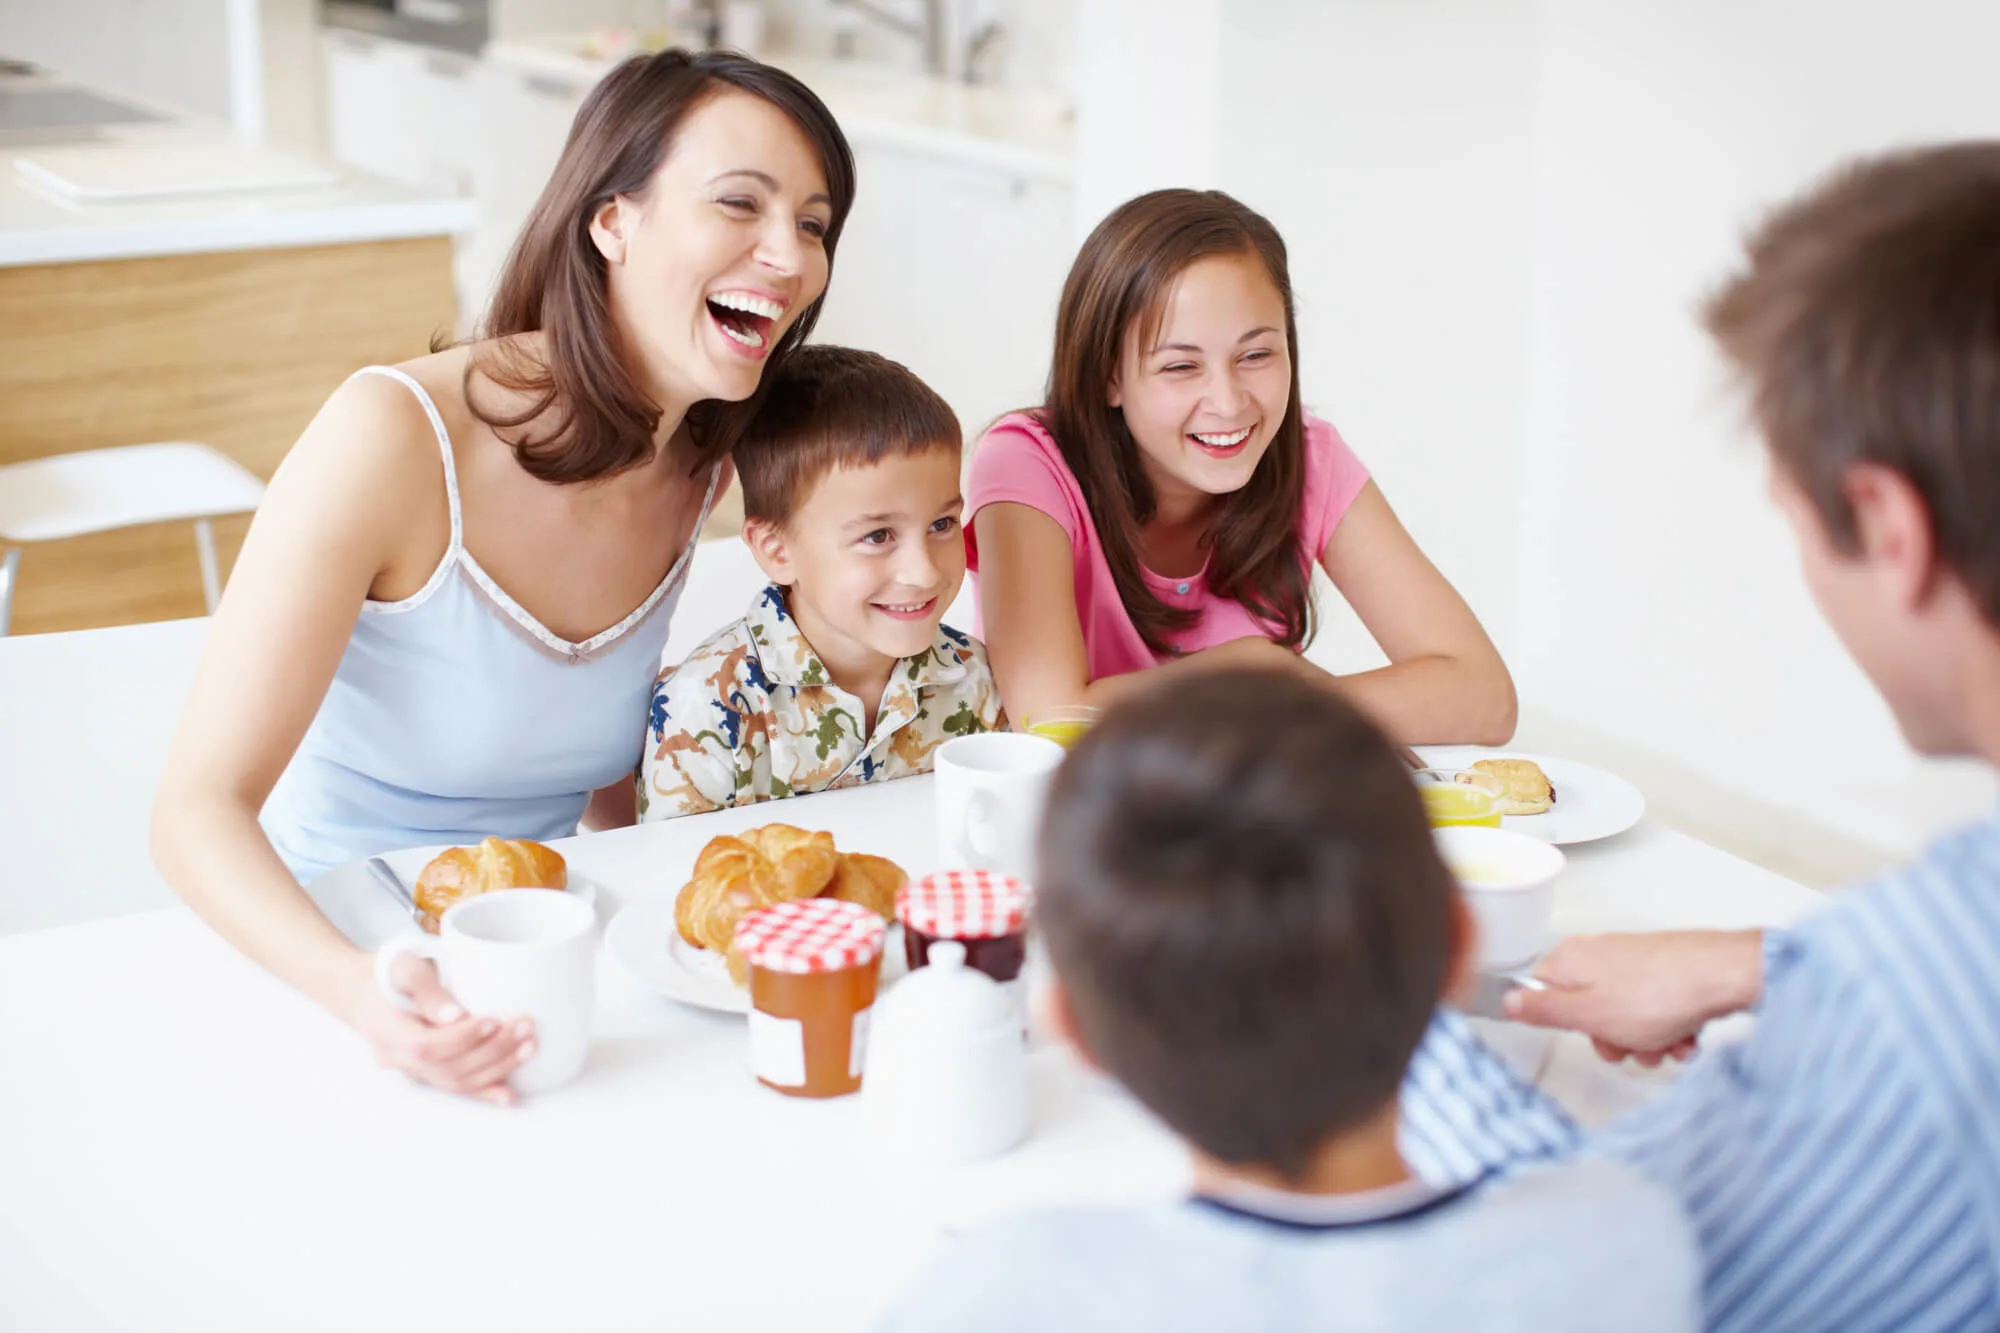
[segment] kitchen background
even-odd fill
[[[1513,664],[1524,700],[1522,743],[1611,767],[1639,783],[1667,822],[1816,884],[1863,872],[1992,802],[1992,780],[1966,766],[1917,760],[1805,599],[1785,532],[1762,498],[1761,461],[1690,314],[1759,210],[1845,155],[1920,138],[2000,134],[1989,53],[2000,46],[2000,8],[1981,0],[898,0],[722,3],[713,18],[668,0],[0,0],[0,56],[35,63],[83,86],[400,189],[402,204],[451,203],[449,281],[434,298],[370,307],[413,355],[438,326],[468,328],[587,88],[628,47],[711,22],[812,82],[851,133],[862,181],[821,333],[901,358],[945,393],[970,431],[1040,393],[1059,281],[1083,232],[1115,202],[1158,184],[1218,185],[1274,217],[1292,248],[1307,399],[1340,425],[1423,544],[1471,600]],[[287,362],[300,390],[224,443],[266,472],[353,355],[323,340]],[[160,438],[142,401],[117,424],[48,411],[34,439],[0,406],[0,457]],[[0,192],[0,357],[12,310],[44,316],[71,298],[47,283],[8,305],[7,197]],[[111,619],[189,614],[190,574],[174,599],[115,605]],[[1370,660],[1365,635],[1336,609],[1327,628],[1347,662]],[[39,152],[4,120],[11,94],[0,76],[0,151]],[[260,262],[245,246],[217,282]]]

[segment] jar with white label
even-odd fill
[[[871,1012],[876,997],[885,929],[883,918],[863,905],[839,900],[817,898],[785,902],[744,917],[735,939],[748,968],[751,1005],[749,1025],[752,1070],[759,1081],[786,1095],[820,1098],[848,1095],[860,1089]]]

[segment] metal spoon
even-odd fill
[[[370,873],[393,894],[413,920],[422,920],[412,892],[381,856],[369,857],[365,864]]]

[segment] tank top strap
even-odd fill
[[[690,541],[690,549],[699,542],[717,493],[717,486],[722,472],[724,460],[718,459],[711,467],[711,472],[703,504]]]
[[[387,365],[371,365],[356,371],[354,375],[373,374],[388,377],[400,383],[413,394],[423,409],[434,431],[441,457],[447,494],[450,531],[449,546],[442,566],[455,560],[463,549],[463,522],[453,447],[447,429],[434,401],[422,384],[402,370]]]

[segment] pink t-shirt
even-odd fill
[[[977,595],[978,553],[971,520],[983,506],[997,502],[1021,503],[1049,515],[1065,530],[1073,547],[1075,598],[1093,680],[1159,665],[1168,659],[1150,650],[1124,608],[1079,485],[1046,428],[1026,413],[1005,416],[980,441],[972,462],[967,500],[966,549]],[[1330,424],[1307,413],[1303,418],[1306,462],[1303,503],[1298,526],[1302,562],[1315,563],[1341,519],[1370,478],[1366,469]],[[1201,572],[1184,579],[1168,579],[1145,569],[1144,579],[1166,602],[1197,608],[1201,618],[1173,642],[1182,652],[1191,652],[1235,639],[1270,633],[1268,626],[1240,602],[1211,595]],[[976,623],[974,632],[983,636],[983,623]]]

